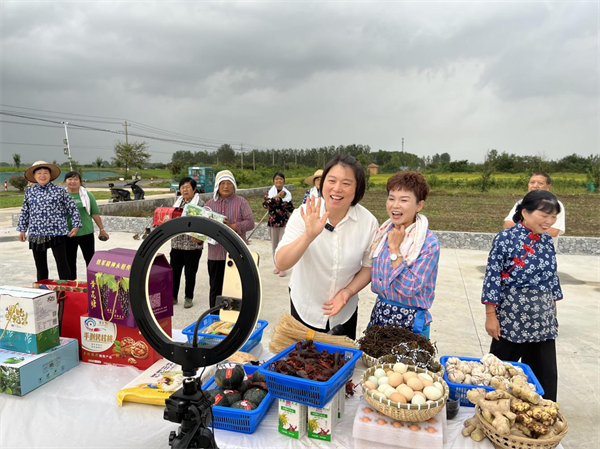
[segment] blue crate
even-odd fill
[[[461,406],[474,407],[474,405],[468,400],[467,395],[469,390],[477,388],[482,388],[488,391],[493,391],[494,387],[488,386],[469,385],[457,383],[449,382],[447,370],[445,368],[447,359],[451,357],[456,357],[463,361],[476,361],[480,362],[479,358],[462,357],[454,356],[442,356],[440,359],[440,363],[444,368],[444,379],[448,385],[450,390],[450,397],[453,399],[459,399]],[[541,396],[544,394],[544,390],[531,369],[527,364],[511,361],[507,361],[504,363],[509,363],[514,366],[517,366],[523,369],[524,373],[528,377],[528,382],[534,384],[536,388],[536,392]]]
[[[341,388],[345,386],[346,382],[351,379],[355,365],[362,355],[362,351],[355,349],[314,342],[316,349],[320,352],[326,350],[331,353],[338,351],[345,357],[346,363],[329,381],[322,382],[305,379],[274,372],[269,370],[269,365],[273,362],[284,358],[296,347],[295,343],[278,354],[258,368],[265,375],[269,392],[275,397],[321,408],[325,406]]]
[[[213,406],[212,411],[214,419],[214,427],[218,429],[228,430],[243,433],[250,434],[254,432],[268,411],[275,398],[269,393],[255,410],[233,409],[229,407],[218,406]],[[214,379],[213,375],[203,386],[204,390],[219,388]],[[251,365],[242,365],[247,375],[254,373],[260,367]]]
[[[199,327],[198,338],[198,345],[218,344],[226,338],[226,336],[201,333],[200,330],[212,324],[220,319],[218,315],[207,315],[202,321]],[[248,340],[240,350],[243,352],[248,352],[256,346],[258,345],[262,338],[264,329],[268,326],[268,322],[265,320],[258,320],[256,328]],[[194,322],[183,330],[182,333],[187,336],[188,343],[191,343],[193,339],[194,328],[196,323]]]

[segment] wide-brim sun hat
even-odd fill
[[[24,176],[29,182],[33,183],[37,183],[34,177],[34,170],[41,168],[47,168],[50,172],[50,181],[55,181],[61,173],[61,169],[57,165],[43,161],[37,161],[25,171]]]
[[[314,175],[305,178],[304,182],[309,185],[314,185],[314,182],[315,178],[319,178],[322,177],[323,173],[323,171],[324,170],[320,169],[316,171],[315,171]]]

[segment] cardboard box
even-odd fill
[[[295,439],[300,439],[306,434],[307,420],[307,405],[279,398],[278,403],[279,424],[278,429],[279,433]]]
[[[0,349],[0,393],[22,396],[55,378],[79,364],[78,350],[78,343],[76,339],[60,338],[60,344],[44,353],[35,355]]]
[[[336,424],[338,420],[338,404],[339,402],[337,394],[324,407],[320,408],[308,406],[308,424],[307,422],[308,437],[314,439],[325,441],[331,441]]]
[[[162,358],[148,343],[141,334],[139,329],[112,323],[83,315],[81,319],[82,345],[82,361],[87,363],[108,364],[134,366],[140,369],[145,370]],[[167,335],[172,336],[172,320],[170,316],[158,322]]]
[[[21,287],[0,286],[0,336],[0,348],[32,354],[39,354],[59,345],[58,312],[56,293],[52,291]]]
[[[136,251],[127,249],[118,248],[106,251],[97,251],[88,266],[87,274],[88,280],[88,313],[90,317],[134,328],[136,327],[134,316],[131,310],[129,292],[129,280],[131,267]],[[173,277],[172,270],[165,256],[158,253],[151,268],[148,284],[148,291],[153,312],[157,320],[173,316]]]

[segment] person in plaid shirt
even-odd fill
[[[435,296],[435,288],[438,269],[440,247],[438,239],[428,227],[427,218],[419,213],[422,209],[429,193],[429,186],[421,173],[408,171],[399,173],[389,178],[387,184],[388,197],[386,203],[386,209],[390,218],[380,227],[372,246],[373,262],[371,274],[371,288],[378,296],[372,312],[369,325],[391,325],[406,328],[429,337],[430,325],[432,318],[429,312]]]

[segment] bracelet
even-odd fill
[[[104,228],[100,228],[99,230],[100,232],[104,231]]]

